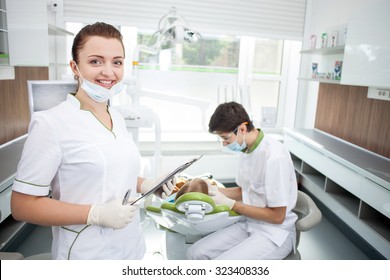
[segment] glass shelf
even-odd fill
[[[323,83],[336,84],[340,84],[340,80],[328,79],[312,78],[305,78],[299,77],[298,80],[311,81],[313,81]]]
[[[60,35],[64,36],[68,35],[70,36],[74,36],[74,34],[64,29],[57,27],[53,25],[49,24],[48,27],[48,31],[49,33],[47,34],[52,35]]]
[[[338,54],[342,54],[344,51],[344,46],[338,46],[334,47],[322,48],[314,49],[304,50],[299,53],[303,54],[312,54],[325,55]]]

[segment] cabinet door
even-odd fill
[[[345,49],[341,83],[345,84],[363,86],[370,86],[390,88],[390,81],[389,77],[390,67],[390,18],[389,14],[390,8],[390,1],[385,1],[375,2],[371,3],[364,9],[352,15],[348,23],[348,32]]]
[[[32,1],[28,0],[6,0],[7,13],[8,33],[9,53],[10,65],[15,66],[48,66],[49,64],[48,32],[47,9],[47,0],[36,0]]]

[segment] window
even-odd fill
[[[284,124],[286,114],[290,114],[288,119],[294,119],[285,103],[288,95],[296,95],[297,85],[287,86],[287,75],[298,76],[299,64],[290,63],[292,57],[299,57],[301,42],[262,38],[203,35],[203,40],[195,45],[179,44],[163,50],[156,54],[140,51],[139,56],[138,76],[139,96],[139,104],[153,109],[160,118],[163,141],[174,139],[182,141],[189,137],[194,141],[198,134],[202,138],[208,131],[208,121],[215,108],[219,103],[229,101],[237,101],[243,104],[251,115],[256,126],[266,130],[280,132]],[[137,38],[138,45],[150,45],[151,34],[138,32],[137,28],[121,27],[121,31],[124,37],[126,47]],[[153,128],[140,128],[140,140],[152,139]],[[114,105],[131,105],[130,96],[119,96],[114,99]],[[134,45],[125,51],[129,61],[134,47]],[[67,28],[76,33],[75,29]]]
[[[180,44],[174,45],[169,48],[162,47],[164,52],[170,52],[171,60],[170,62],[171,66],[170,70],[180,70],[201,71],[205,71],[204,68],[199,68],[198,66],[210,68],[214,68],[213,72],[218,68],[237,68],[238,66],[239,40],[234,37],[223,36],[218,38],[214,37],[203,37],[203,40],[195,44]],[[141,53],[139,61],[144,65],[151,64],[158,64],[158,56],[153,54]],[[139,44],[148,46],[152,44],[151,35],[147,34],[138,34],[138,38],[137,40]]]
[[[139,75],[140,87],[145,90],[140,94],[140,105],[150,106],[159,114],[163,132],[207,132],[208,119],[213,110],[221,97],[221,92],[225,90],[224,86],[229,84],[229,91],[237,83],[239,39],[228,37],[217,38],[205,37],[199,44],[191,45],[182,44],[160,51],[158,55],[140,54],[139,69]],[[146,38],[146,36],[139,36],[139,38]]]
[[[284,40],[268,39],[255,39],[254,45],[252,77],[252,81],[250,83],[250,90],[251,107],[253,118],[262,128],[275,128],[277,124],[277,114],[279,101],[283,54]]]

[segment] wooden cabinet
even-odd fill
[[[323,205],[363,239],[382,256],[388,259],[390,258],[390,180],[387,175],[390,167],[390,160],[350,144],[320,131],[307,129],[295,130],[286,129],[284,141],[292,156],[299,182],[303,188],[319,200]]]

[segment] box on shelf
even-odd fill
[[[314,62],[312,64],[312,78],[317,78],[318,68],[318,63]]]
[[[325,32],[321,34],[321,48],[325,48],[327,47],[328,37],[328,33],[325,33]]]
[[[310,38],[310,49],[315,49],[316,47],[316,35],[311,35]]]
[[[334,76],[336,80],[340,80],[341,79],[342,65],[342,61],[337,61],[335,62],[335,66],[334,70],[335,74]]]
[[[331,35],[330,46],[331,47],[336,47],[338,42],[338,31],[333,31]]]

